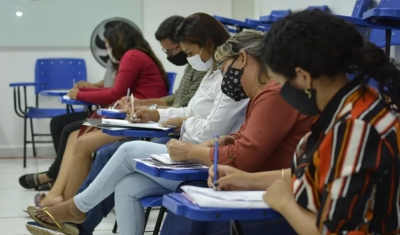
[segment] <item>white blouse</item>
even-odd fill
[[[249,99],[236,102],[221,92],[221,84],[223,77],[221,73],[217,70],[213,72],[211,68],[205,76],[195,94],[190,101],[187,107],[178,108],[158,109],[160,116],[160,122],[163,122],[172,118],[183,117],[181,118],[188,117],[182,126],[183,132],[182,140],[197,144],[213,138],[213,135],[226,135],[237,132],[244,121],[246,112],[246,109]]]

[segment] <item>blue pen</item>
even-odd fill
[[[218,149],[219,139],[219,135],[214,135],[213,140],[214,138],[214,179],[213,177],[214,190],[218,189],[215,186],[216,183],[218,178]]]

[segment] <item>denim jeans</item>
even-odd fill
[[[79,225],[80,235],[92,235],[95,229],[102,220],[102,219],[108,215],[115,206],[114,199],[114,193],[110,195],[92,209],[87,212],[85,222]],[[83,192],[93,181],[122,144],[135,140],[136,139],[130,139],[121,141],[111,144],[97,152],[97,155],[92,165],[90,172],[88,176],[82,185],[78,192],[79,193]],[[166,144],[171,138],[167,137],[152,140],[152,142],[162,144]]]
[[[162,227],[161,235],[230,235],[230,221],[216,222],[195,221],[182,216],[178,216],[172,213],[168,213]],[[296,233],[283,217],[275,220],[262,220],[240,221],[240,224],[245,235],[292,235],[296,235]],[[206,181],[195,181],[193,182],[185,182],[184,185],[191,185],[201,187],[207,187]],[[176,192],[182,192],[179,186]]]
[[[116,208],[119,225],[120,234],[139,234],[143,233],[144,217],[144,210],[140,203],[140,199],[147,196],[160,195],[168,193],[174,190],[180,182],[172,181],[159,178],[155,178],[141,173],[136,172],[134,159],[145,158],[151,154],[164,153],[168,153],[165,145],[141,141],[130,141],[132,142],[122,144],[108,162],[107,159],[103,159],[102,154],[107,148],[100,151],[96,159],[100,164],[96,164],[92,169],[99,170],[99,166],[106,163],[104,167],[91,184],[85,181],[85,183],[88,187],[76,196],[74,198],[75,205],[83,212],[87,212],[94,208],[96,210],[89,213],[87,220],[81,227],[81,234],[91,234],[96,226],[101,220],[105,213],[109,213],[113,207],[112,200],[112,195],[115,190],[116,198]],[[118,144],[109,147],[117,148]],[[103,205],[99,204],[105,200]]]

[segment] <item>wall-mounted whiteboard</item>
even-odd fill
[[[129,19],[137,25],[141,30],[143,29],[142,0],[0,0],[0,47],[88,47],[90,43],[90,38],[93,31],[98,24],[107,18],[116,17],[121,17]]]

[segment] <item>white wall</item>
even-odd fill
[[[80,57],[85,59],[87,64],[88,81],[96,81],[102,79],[105,71],[94,59],[90,51],[88,44],[87,47],[67,48],[8,48],[0,47],[0,92],[2,100],[0,103],[0,156],[22,156],[22,146],[23,120],[14,114],[12,96],[12,89],[8,87],[9,83],[14,82],[33,81],[34,65],[36,59],[46,57]],[[186,16],[196,12],[205,12],[211,14],[215,14],[227,17],[232,17],[233,0],[204,0],[200,1],[196,0],[143,0],[143,25],[142,29],[145,37],[150,43],[153,49],[164,65],[167,71],[175,71],[179,73],[175,85],[178,85],[183,72],[183,68],[176,67],[166,60],[166,55],[161,51],[161,47],[154,37],[154,33],[160,23],[166,18],[175,14]],[[63,107],[56,98],[41,97],[40,107]],[[34,122],[35,132],[45,133],[49,133],[49,120],[40,120]],[[38,146],[38,151],[40,155],[54,155],[52,144]],[[29,95],[29,104],[34,106],[34,101],[33,88]],[[30,150],[27,155],[32,155]]]

